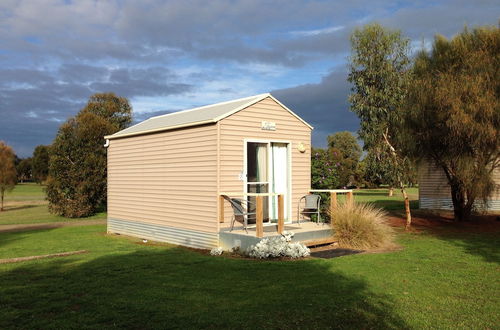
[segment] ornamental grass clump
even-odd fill
[[[284,231],[282,236],[263,239],[255,245],[250,246],[246,254],[251,257],[260,259],[284,257],[295,258],[300,258],[310,256],[310,251],[303,243],[292,243],[291,240],[295,233]]]
[[[351,204],[338,205],[336,210],[332,212],[332,225],[334,236],[340,247],[356,249],[367,249],[384,247],[391,245],[394,235],[393,229],[386,223],[387,215],[382,209],[377,208],[370,204],[359,204],[355,203]]]

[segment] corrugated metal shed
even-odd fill
[[[156,132],[173,129],[186,127],[205,124],[214,123],[230,115],[256,103],[268,97],[273,99],[278,102],[271,94],[267,93],[229,101],[205,106],[186,110],[150,118],[142,122],[109,136],[105,136],[106,139],[111,139]],[[286,109],[306,125],[312,129],[312,127],[289,109],[279,103]]]

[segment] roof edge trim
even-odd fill
[[[252,96],[222,102],[211,104],[206,105],[194,108],[171,112],[166,114],[150,117],[149,119],[164,117],[180,113],[184,113],[189,112],[196,110],[199,110],[207,108],[226,104],[244,100],[247,99],[251,99],[263,97],[269,95],[269,93],[263,93],[265,94],[260,94]]]
[[[104,139],[109,139],[109,140],[122,138],[123,137],[128,137],[148,134],[171,130],[176,129],[193,126],[197,126],[205,124],[216,123],[216,121],[212,120],[204,120],[206,121],[193,122],[174,126],[164,127],[144,131],[136,132],[126,134],[116,135],[118,136],[110,135],[104,136]]]

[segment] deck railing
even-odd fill
[[[248,197],[256,197],[256,236],[260,238],[264,236],[264,230],[263,197],[273,197],[277,196],[278,202],[278,214],[277,231],[280,235],[284,229],[284,195],[276,193],[219,193],[219,222],[222,223],[224,222],[224,195],[231,197],[237,196]]]
[[[263,210],[263,197],[273,197],[277,196],[278,202],[278,214],[277,231],[280,235],[284,229],[284,195],[276,193],[247,193],[233,192],[225,193],[219,193],[219,222],[224,223],[224,202],[225,200],[223,196],[236,197],[234,196],[243,197],[256,197],[256,236],[262,239],[264,232],[264,225],[263,221],[264,217]],[[346,194],[346,203],[353,203],[353,189],[336,189],[332,190],[324,189],[311,189],[310,193],[330,193],[330,211],[333,212],[338,206],[337,194]]]
[[[330,213],[333,213],[336,208],[338,207],[338,203],[337,194],[346,194],[346,201],[348,204],[352,204],[354,199],[353,198],[353,190],[351,189],[331,189],[333,190],[325,189],[311,189],[310,192],[313,193],[330,193]]]

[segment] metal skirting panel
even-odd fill
[[[419,207],[422,209],[434,209],[449,210],[453,210],[453,204],[451,198],[428,198],[420,197]],[[500,211],[500,200],[488,200],[486,211]],[[484,203],[481,201],[477,201],[476,204],[479,209],[483,209]]]
[[[116,219],[112,219],[108,218],[107,225],[107,231],[110,233],[117,233],[161,242],[165,242],[194,248],[207,249],[218,246],[219,238],[217,233],[211,233],[160,225],[141,222]]]
[[[222,231],[219,235],[220,241],[220,245],[224,250],[229,250],[235,247],[239,247],[242,251],[246,251],[249,247],[256,244],[263,239],[263,238],[226,231]],[[332,230],[328,227],[321,230],[314,230],[302,232],[296,232],[291,242],[302,242],[323,239],[328,238],[332,236]],[[276,233],[275,235],[265,237],[265,238],[276,237],[282,236]]]

